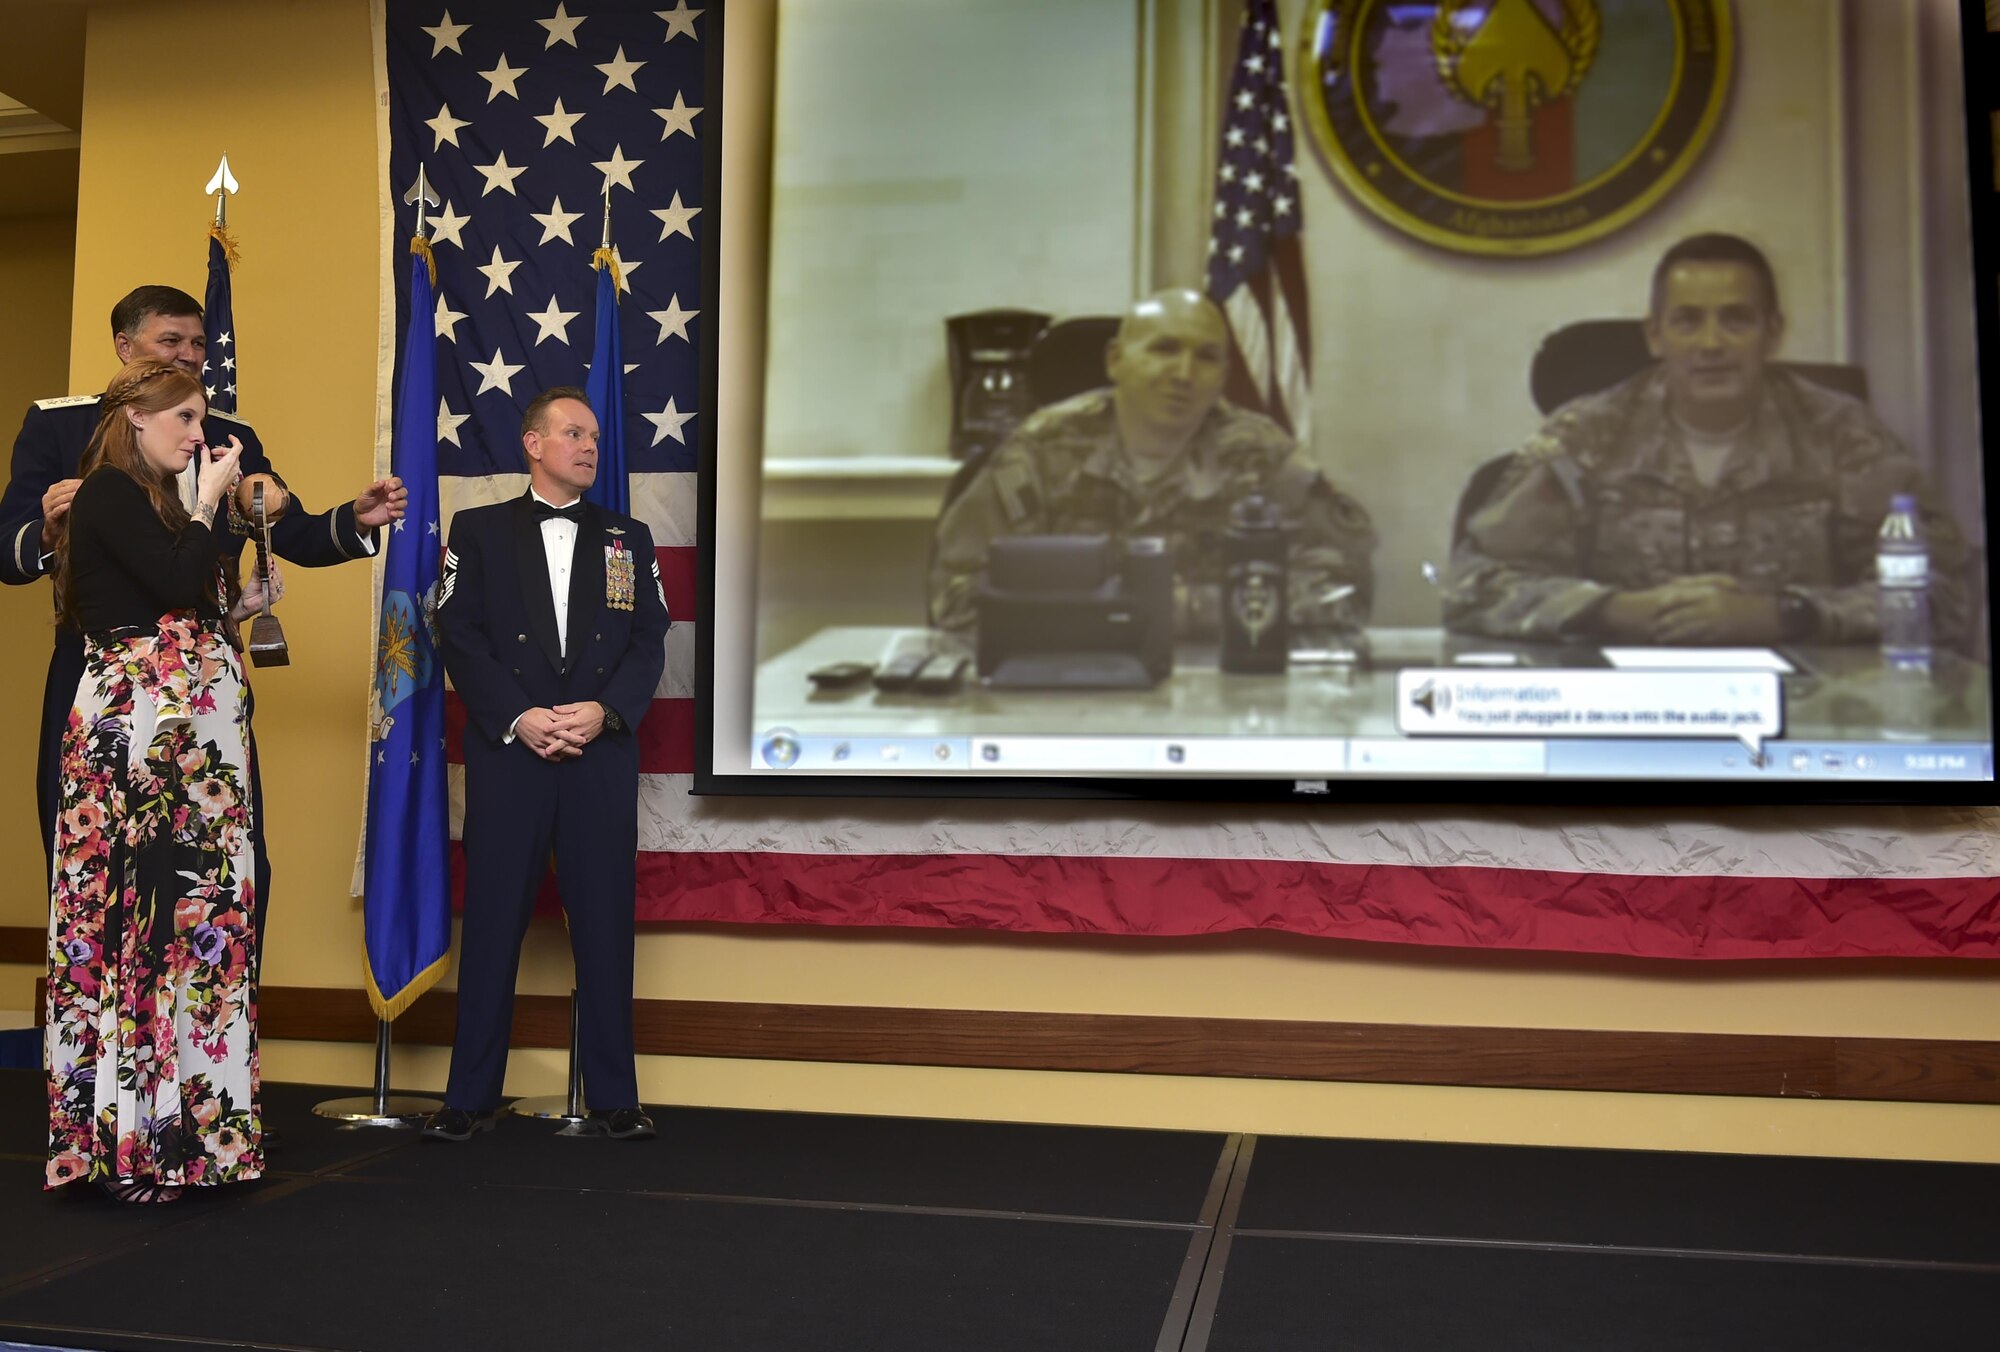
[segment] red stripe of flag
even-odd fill
[[[1990,878],[1744,878],[1560,873],[1528,869],[1320,864],[1273,860],[936,854],[912,855],[693,851],[639,853],[636,915],[639,921],[994,929],[1032,933],[1106,933],[1183,936],[1262,928],[1328,938],[1436,946],[1528,948],[1666,959],[1949,957],[1989,960],[2000,956],[2000,910]],[[535,911],[546,916],[558,909],[553,878],[542,879]],[[452,842],[454,903],[462,905],[463,849]]]
[[[1310,376],[1312,343],[1309,300],[1299,237],[1294,234],[1278,237],[1272,248],[1271,263],[1290,317],[1291,332],[1299,351],[1299,364]]]
[[[698,585],[698,549],[694,546],[655,546],[669,615],[676,622],[693,622],[699,619],[697,607]]]
[[[447,761],[451,764],[463,764],[463,739],[468,716],[461,698],[455,690],[447,689],[445,694],[446,746]]]
[[[1259,392],[1258,403],[1253,406],[1269,414],[1289,428],[1289,419],[1285,410],[1280,382],[1280,354],[1278,327],[1274,319],[1271,291],[1271,273],[1268,266],[1248,278],[1244,286],[1255,300],[1266,358],[1265,386]]]
[[[637,731],[641,773],[666,774],[693,774],[696,762],[696,738],[695,705],[692,698],[655,698]]]
[[[1266,393],[1258,384],[1246,354],[1244,342],[1235,317],[1225,310],[1225,321],[1228,328],[1231,347],[1231,357],[1225,392],[1230,401],[1245,409],[1262,412],[1267,411]],[[1254,277],[1238,290],[1247,290],[1261,304],[1262,298],[1257,296]],[[1269,327],[1267,316],[1259,324],[1268,337]]]
[[[1666,958],[2000,957],[2000,907],[1991,878],[1744,878],[1560,873],[1533,869],[1325,864],[1270,859],[740,852],[641,852],[638,862],[638,919],[661,921],[995,929],[1022,932],[1194,935],[1262,928],[1330,938],[1442,946],[1525,948]]]

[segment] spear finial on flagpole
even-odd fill
[[[214,174],[203,191],[215,197],[215,228],[219,230],[226,227],[226,197],[239,192],[239,184],[230,169],[226,153],[224,153]]]
[[[428,185],[426,172],[420,161],[417,179],[401,200],[406,204],[415,204],[417,208],[415,230],[417,236],[428,239],[426,208],[437,208],[441,201]]]
[[[592,260],[593,268],[608,269],[616,288],[623,289],[622,269],[613,249],[611,225],[611,198],[610,185],[607,181],[604,192],[603,220],[600,247],[593,253]]]
[[[420,161],[416,181],[402,199],[405,204],[414,204],[416,208],[414,235],[411,241],[411,252],[420,256],[425,260],[433,288],[437,282],[436,264],[427,233],[427,208],[437,208],[441,201],[428,184],[426,171]]]

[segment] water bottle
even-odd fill
[[[1274,674],[1286,671],[1289,646],[1287,619],[1287,541],[1281,515],[1275,504],[1254,492],[1234,504],[1223,544],[1223,572],[1221,590],[1221,669],[1226,672],[1248,674]]]
[[[1895,494],[1878,535],[1877,568],[1880,603],[1880,649],[1885,666],[1892,670],[1921,671],[1931,668],[1932,648],[1928,590],[1929,572],[1928,550],[1913,494]]]

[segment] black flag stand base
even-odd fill
[[[567,1086],[567,1094],[537,1096],[519,1099],[509,1105],[509,1111],[516,1115],[563,1122],[562,1127],[554,1134],[567,1137],[592,1135],[582,1099],[582,1079],[579,1058],[579,1016],[574,987],[571,998]]]
[[[316,1115],[340,1121],[354,1127],[411,1128],[418,1126],[432,1112],[443,1106],[441,1100],[425,1096],[393,1095],[389,1092],[390,1060],[390,1022],[378,1019],[376,1046],[374,1092],[372,1096],[335,1099],[316,1104],[313,1110]]]

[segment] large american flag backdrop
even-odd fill
[[[632,508],[653,530],[675,624],[657,700],[642,726],[638,916],[644,920],[1187,935],[1258,927],[1347,939],[1690,957],[2000,956],[2000,833],[1981,810],[1537,811],[1083,804],[1059,801],[732,799],[695,796],[696,448],[707,427],[696,345],[716,310],[699,265],[701,234],[725,224],[701,191],[721,105],[706,47],[720,41],[720,9],[584,0],[389,0],[383,11],[386,153],[382,184],[385,320],[381,343],[384,466],[392,368],[404,324],[429,324],[436,338],[442,530],[457,509],[516,496],[525,486],[516,426],[526,401],[549,384],[583,384],[594,318],[592,265],[607,186],[626,290],[621,306]],[[409,315],[403,264],[414,212],[401,201],[422,165],[441,202],[432,224],[440,296],[430,315]],[[1266,132],[1286,117],[1274,70],[1256,97]],[[451,740],[454,836],[463,792],[456,717]],[[1267,73],[1242,67],[1256,45],[1244,43],[1233,88]]]
[[[395,334],[384,334],[385,365],[411,322],[430,328],[437,344],[437,421],[442,539],[458,509],[516,497],[527,485],[518,427],[525,405],[545,387],[586,384],[597,310],[593,256],[605,232],[606,200],[620,278],[625,438],[632,510],[652,527],[674,626],[657,701],[640,728],[648,817],[682,812],[693,753],[695,443],[700,406],[697,330],[704,306],[695,229],[703,227],[701,119],[707,115],[703,10],[598,0],[569,4],[488,0],[456,5],[391,0],[384,11],[388,154],[382,192],[385,232],[396,275]],[[427,224],[438,269],[432,312],[411,316],[401,245],[416,226],[415,207],[403,202],[421,169],[438,202]],[[453,698],[449,707],[455,838],[462,809],[462,711]],[[665,892],[657,870],[647,886]]]

